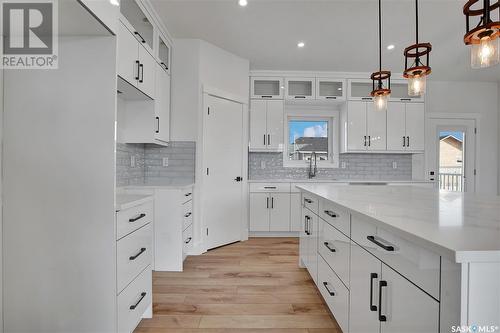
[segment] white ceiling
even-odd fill
[[[251,69],[260,70],[345,71],[362,72],[372,72],[378,68],[377,0],[248,0],[248,7],[240,7],[235,0],[151,0],[174,38],[200,38],[251,61]],[[431,65],[433,69],[432,79],[444,80],[500,81],[500,65],[490,69],[472,70],[469,63],[469,51],[462,41],[465,28],[465,18],[461,11],[465,0],[420,0],[420,42],[432,42]],[[404,70],[403,48],[414,43],[414,0],[383,0],[383,67],[399,74]],[[304,41],[307,45],[302,49],[297,48],[297,41]],[[385,49],[388,44],[395,44],[396,48],[392,52]]]

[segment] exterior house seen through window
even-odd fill
[[[288,134],[289,138],[287,155],[290,161],[309,161],[313,153],[316,153],[317,161],[329,161],[331,154],[330,155],[329,120],[304,120],[290,119],[288,122]]]

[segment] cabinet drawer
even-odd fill
[[[280,192],[289,193],[290,191],[290,183],[250,183],[249,186],[249,190],[251,193],[268,192]]]
[[[152,239],[151,224],[149,224],[121,239],[117,243],[117,291],[120,292],[146,267],[150,265],[152,260]]]
[[[350,250],[350,239],[326,222],[320,220],[320,227],[318,251],[323,258],[348,288],[349,286],[349,272]]]
[[[148,266],[118,297],[117,301],[118,331],[120,333],[128,333],[133,331],[140,321],[145,311],[152,302],[152,277],[151,266]]]
[[[351,218],[351,238],[353,240],[400,274],[431,295],[439,301],[440,261],[440,256],[400,236],[381,227],[377,227],[367,219],[354,215]]]
[[[350,213],[345,209],[333,203],[329,202],[325,200],[320,200],[319,207],[319,216],[324,220],[347,236],[350,236]]]
[[[187,229],[183,231],[182,235],[183,243],[183,260],[184,260],[189,252],[193,245],[193,227],[191,224]]]
[[[314,196],[307,193],[302,193],[302,204],[311,211],[315,214],[318,215],[319,204],[319,200]]]
[[[117,234],[117,240],[132,232],[153,221],[153,202],[151,201],[138,206],[132,207],[128,209],[117,212],[116,222]]]
[[[183,229],[181,230],[184,230],[191,225],[193,220],[192,209],[192,201],[190,201],[182,205],[182,209]]]
[[[318,288],[333,315],[340,326],[343,332],[348,332],[349,310],[349,291],[347,289],[328,265],[323,258],[319,257],[318,270]]]

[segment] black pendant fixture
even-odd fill
[[[494,66],[500,62],[500,0],[493,0],[492,4],[490,0],[482,0],[483,8],[472,8],[481,0],[470,0],[464,5],[463,12],[466,17],[466,32],[464,39],[464,44],[471,46],[471,66],[474,68],[484,68]],[[475,28],[470,29],[471,17],[480,16],[479,22]],[[496,19],[492,18],[496,15]]]
[[[391,73],[390,71],[382,71],[382,31],[381,8],[381,0],[378,0],[378,12],[379,34],[379,71],[371,73],[372,86],[372,90],[371,95],[374,99],[375,107],[376,110],[383,111],[387,109],[387,103],[391,93],[390,81]]]
[[[429,65],[429,56],[433,46],[429,43],[419,43],[419,29],[418,6],[418,0],[415,0],[416,28],[416,43],[404,49],[405,65],[405,69],[403,76],[408,79],[408,96],[421,96],[425,94],[426,86],[426,77],[431,74],[431,68]],[[408,67],[409,63],[411,67]]]

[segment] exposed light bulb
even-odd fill
[[[494,66],[500,62],[499,51],[499,44],[500,38],[495,38],[493,39],[488,36],[482,38],[478,44],[472,45],[471,54],[471,64],[473,68],[484,68]]]
[[[414,97],[421,96],[425,94],[426,88],[426,75],[415,75],[415,76],[408,78],[408,95]]]
[[[239,0],[238,3],[239,5],[243,7],[247,6],[248,2],[247,0]]]
[[[379,95],[374,97],[374,102],[375,110],[380,111],[384,111],[387,109],[387,105],[389,97],[389,95]]]

